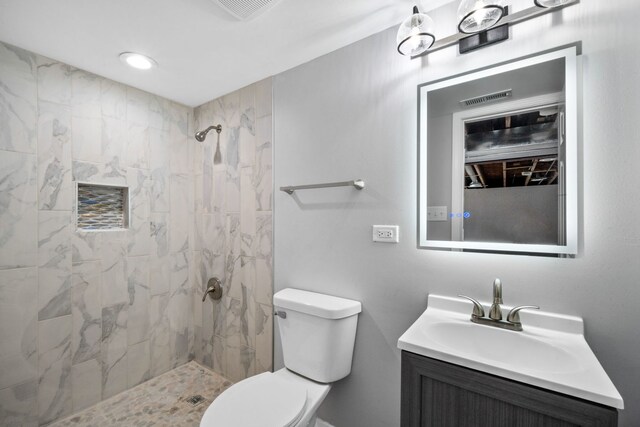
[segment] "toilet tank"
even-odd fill
[[[313,380],[324,383],[330,383],[350,375],[358,316],[361,311],[361,302],[303,290],[288,288],[274,294],[274,308],[278,314],[277,319],[282,344],[284,363],[288,369]]]

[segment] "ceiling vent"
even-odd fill
[[[474,106],[490,102],[502,100],[508,98],[512,96],[512,89],[509,89],[497,92],[476,97],[460,101],[461,106]]]
[[[280,0],[213,0],[216,3],[229,13],[238,19],[244,21],[254,18],[267,10],[276,4]]]

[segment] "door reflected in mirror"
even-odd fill
[[[428,248],[547,254],[576,254],[577,243],[577,50],[575,46],[420,86],[420,211],[419,216],[420,246]]]

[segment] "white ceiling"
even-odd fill
[[[246,22],[239,21],[211,0],[0,0],[0,40],[37,53],[193,107],[267,77],[291,68],[399,23],[410,14],[414,0],[280,0],[264,13]],[[118,53],[132,51],[150,55],[160,66],[149,73],[130,69],[120,62]],[[425,0],[424,10],[434,9],[454,0]]]

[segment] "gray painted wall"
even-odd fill
[[[627,409],[622,412],[620,426],[637,426],[640,419],[640,286],[640,230],[636,222],[640,212],[637,179],[631,172],[640,155],[637,127],[640,99],[637,72],[640,67],[640,49],[637,44],[640,10],[636,0],[621,0],[613,2],[585,1],[562,12],[515,26],[510,41],[460,57],[452,47],[413,62],[395,53],[395,27],[274,77],[275,186],[364,178],[368,187],[360,192],[346,188],[298,192],[294,197],[275,191],[275,291],[292,286],[362,300],[352,374],[335,385],[318,413],[336,427],[390,427],[399,425],[400,398],[400,353],[395,346],[398,338],[425,309],[428,292],[450,295],[462,293],[489,300],[493,278],[503,279],[507,304],[539,304],[546,310],[584,317],[588,342],[626,401]],[[581,139],[581,240],[579,257],[571,259],[433,251],[416,249],[417,174],[416,167],[417,127],[417,84],[576,41],[583,40],[583,135]],[[399,224],[401,241],[396,245],[371,243],[371,224]],[[433,14],[435,21],[449,25],[436,30],[447,36],[452,30],[456,5]],[[283,366],[279,343],[276,339],[275,368]]]

